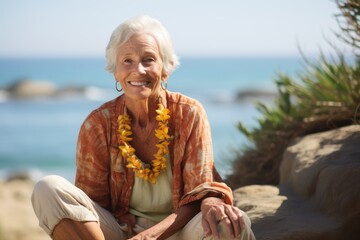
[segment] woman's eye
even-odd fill
[[[149,63],[153,62],[156,60],[153,58],[146,58],[145,57],[144,62]]]
[[[132,60],[130,59],[124,59],[124,61],[122,61],[126,64],[131,64],[132,62]]]

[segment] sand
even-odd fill
[[[47,236],[43,230],[38,225],[38,221],[33,211],[30,198],[34,183],[29,180],[14,180],[0,182],[0,240],[50,240],[51,238]]]

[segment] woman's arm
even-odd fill
[[[227,203],[232,204],[233,198],[231,189],[225,184],[221,180],[215,168],[213,156],[211,132],[210,125],[205,111],[201,104],[197,102],[192,102],[192,104],[186,105],[181,105],[180,109],[172,109],[175,113],[174,121],[175,131],[178,135],[175,134],[174,153],[173,153],[175,165],[174,166],[174,177],[173,181],[175,186],[175,193],[180,193],[178,207],[193,201],[200,200],[210,195],[208,194],[215,194],[222,198]],[[179,189],[182,191],[177,191]]]
[[[182,206],[162,221],[150,228],[138,234],[132,238],[132,240],[151,239],[165,239],[171,236],[177,232],[185,226],[200,210],[200,201],[196,201]]]
[[[106,129],[103,123],[104,121],[99,111],[94,111],[89,115],[81,126],[78,138],[76,153],[76,172],[75,185],[81,189],[93,200],[106,209],[110,209],[110,193],[108,180],[109,172],[109,152],[107,144],[108,143]]]

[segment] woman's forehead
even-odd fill
[[[145,51],[143,50],[150,51],[159,52],[159,48],[157,42],[153,36],[149,34],[143,33],[138,33],[133,35],[126,41],[126,42],[119,46],[119,50],[120,52],[125,51],[131,51],[131,52],[140,50]]]

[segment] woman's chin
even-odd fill
[[[127,98],[134,100],[146,100],[150,98],[151,98],[156,95],[153,90],[147,89],[143,89],[145,90],[138,91],[126,92],[124,93]]]

